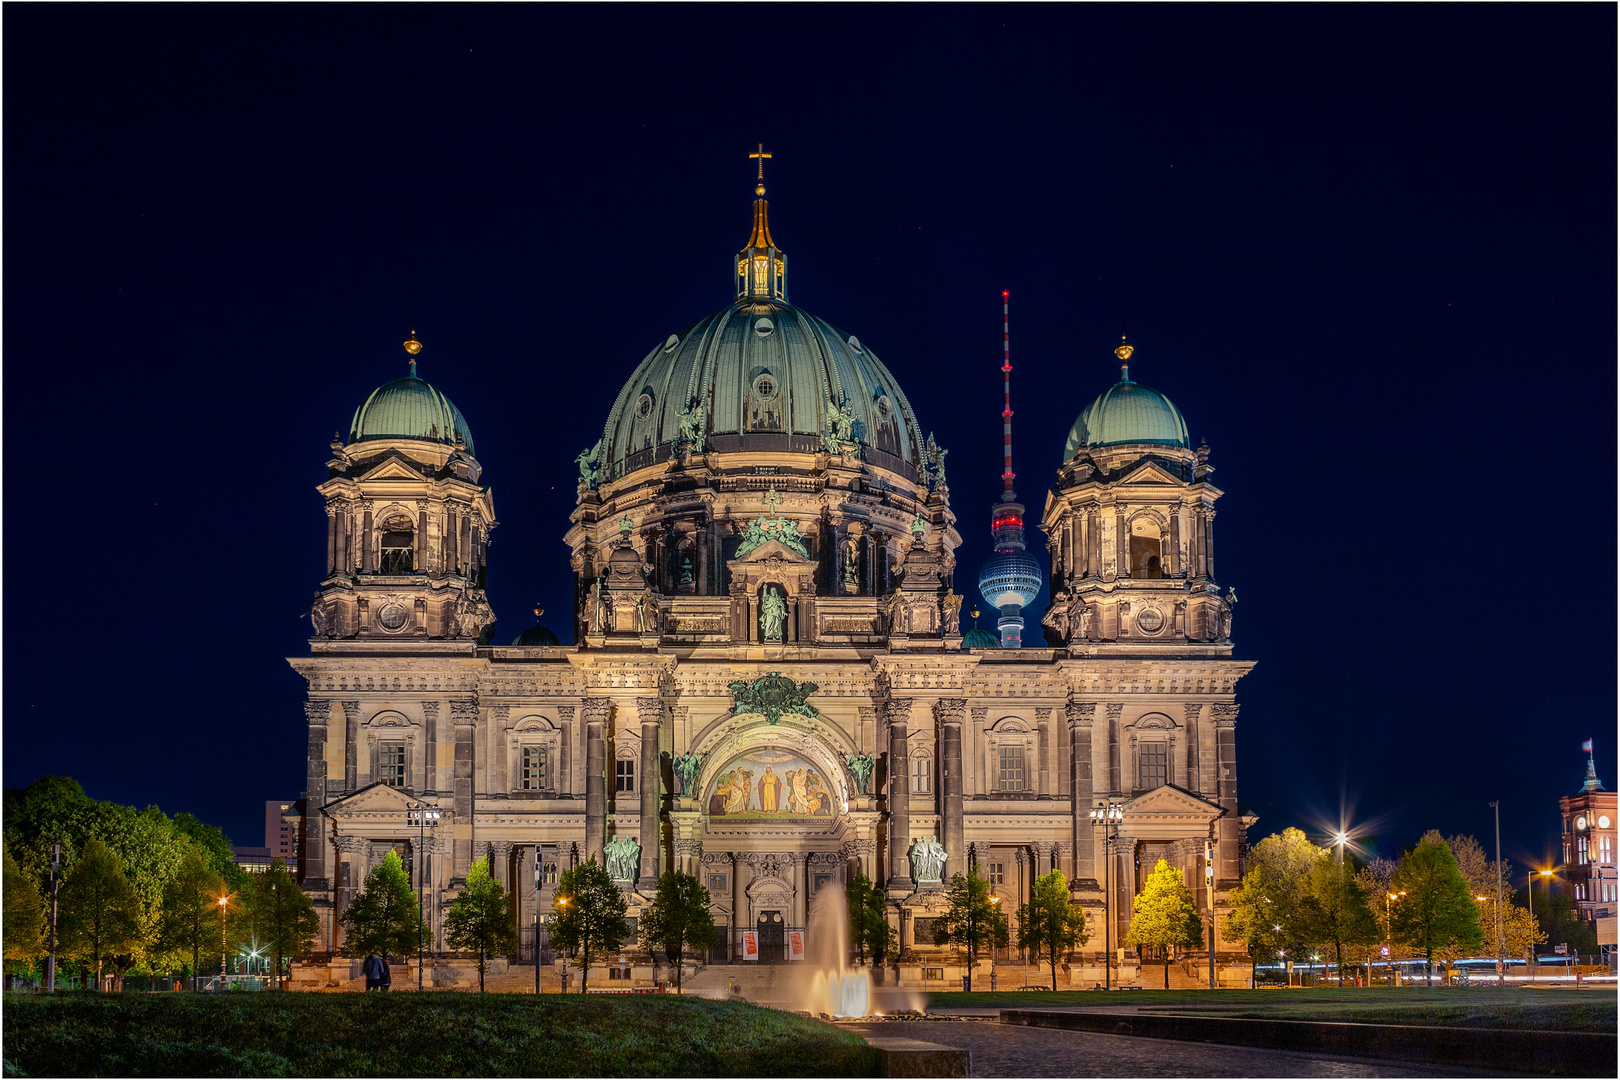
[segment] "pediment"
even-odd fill
[[[1184,482],[1152,459],[1143,459],[1120,476],[1116,483],[1140,483],[1182,486]]]
[[[728,561],[728,566],[735,567],[772,564],[795,567],[816,567],[815,561],[797,553],[779,540],[768,539],[745,555]]]
[[[1164,785],[1146,793],[1124,804],[1126,820],[1139,820],[1152,816],[1172,816],[1180,818],[1192,818],[1205,821],[1214,819],[1224,813],[1220,806],[1173,785]]]
[[[398,788],[384,784],[379,781],[323,806],[322,810],[327,816],[340,819],[364,815],[403,815],[417,801]]]
[[[422,482],[427,479],[419,468],[413,468],[398,458],[390,457],[385,459],[374,468],[357,478],[362,481],[395,480],[403,480]]]

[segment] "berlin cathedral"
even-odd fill
[[[952,876],[975,868],[1012,913],[1041,874],[1062,870],[1090,933],[1059,977],[1078,988],[1102,981],[1107,948],[1114,977],[1129,976],[1141,958],[1125,945],[1135,895],[1160,858],[1182,869],[1209,927],[1238,881],[1248,818],[1236,792],[1236,684],[1253,663],[1232,659],[1231,602],[1215,579],[1213,470],[1170,398],[1129,378],[1130,344],[1119,345],[1120,379],[1080,408],[1040,510],[1048,560],[1024,552],[1025,508],[1013,489],[1009,402],[1004,489],[990,521],[996,548],[978,580],[1000,634],[961,626],[964,597],[953,590],[960,537],[939,449],[872,346],[789,303],[787,257],[772,237],[761,173],[749,238],[731,265],[729,303],[652,346],[607,408],[599,441],[578,456],[577,501],[566,528],[575,595],[570,645],[541,625],[499,642],[485,582],[494,493],[463,411],[417,373],[418,339],[406,341],[408,375],[377,388],[355,409],[347,440],[334,439],[323,484],[329,536],[308,654],[289,661],[307,681],[307,782],[299,825],[299,878],[323,917],[318,950],[341,946],[339,916],[389,849],[406,858],[437,942],[450,903],[480,858],[513,892],[518,927],[550,911],[558,872],[589,858],[606,863],[636,916],[669,868],[696,875],[709,888],[719,941],[704,963],[739,962],[746,930],[764,962],[788,958],[785,934],[804,927],[815,895],[863,874],[884,889],[900,945],[898,981],[919,987],[961,967],[930,935]],[[1038,633],[1025,640],[1021,613],[1047,578],[1052,602]],[[1238,964],[1242,945],[1215,940],[1216,960]],[[530,929],[518,961],[531,962],[537,942]],[[434,828],[419,827],[421,808],[437,809]]]

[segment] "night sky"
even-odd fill
[[[1240,797],[1260,818],[1251,840],[1289,825],[1367,824],[1390,854],[1430,827],[1491,837],[1490,799],[1501,799],[1504,854],[1522,863],[1554,854],[1558,797],[1579,785],[1590,735],[1604,782],[1616,786],[1616,10],[1613,6],[903,7],[7,6],[5,21],[5,785],[69,773],[97,797],[191,812],[259,845],[263,800],[302,794],[305,689],[284,658],[308,654],[306,611],[323,567],[326,445],[372,388],[406,373],[401,342],[413,325],[426,345],[420,370],[467,415],[497,508],[489,587],[504,644],[534,619],[570,636],[566,530],[580,450],[594,443],[620,385],[652,346],[731,301],[731,258],[748,237],[756,142],[765,142],[772,231],[790,257],[789,298],[875,350],[944,447],[962,534],[956,589],[972,594],[1000,481],[1000,290],[1011,290],[1015,470],[1034,519],[1076,414],[1118,376],[1111,346],[1130,334],[1133,378],[1168,394],[1213,451],[1218,576],[1238,589],[1236,655],[1259,663],[1239,687]]]

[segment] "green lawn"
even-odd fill
[[[1206,1015],[1279,1019],[1547,1030],[1614,1032],[1620,1017],[1620,998],[1614,989],[1564,990],[1471,988],[1407,989],[1222,990],[1217,992],[1186,990],[934,993],[930,997],[930,1009],[947,1009],[954,1006],[1020,1008],[1074,1007],[1109,1008],[1132,1007]]]
[[[7,993],[2,1008],[5,1076],[800,1076],[875,1076],[878,1054],[859,1036],[819,1022],[745,1003],[659,995],[611,997],[492,995],[446,993],[385,995],[276,993],[218,995],[77,993],[46,997]]]

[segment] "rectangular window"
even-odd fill
[[[931,773],[932,761],[924,758],[912,759],[911,766],[911,793],[916,794],[926,794],[931,793]]]
[[[944,967],[925,967],[922,969],[924,981],[944,981]]]
[[[522,748],[521,781],[521,790],[538,791],[547,788],[547,751],[546,747],[526,746]]]
[[[1577,855],[1576,860],[1578,864],[1586,864],[1588,861],[1588,850],[1587,837],[1583,836],[1578,836],[1576,841]]]
[[[1025,790],[1024,769],[1024,748],[1020,746],[1003,746],[998,749],[999,766],[998,771],[998,790],[1020,792]]]
[[[405,787],[405,747],[401,744],[384,744],[379,747],[379,778],[384,785],[400,788]]]
[[[935,943],[933,934],[935,922],[935,918],[915,918],[913,922],[913,934],[915,943],[921,945],[931,945]]]
[[[635,761],[631,759],[622,759],[615,762],[615,791],[621,793],[627,793],[635,791]]]
[[[1002,885],[1005,881],[1004,864],[1000,862],[993,861],[986,864],[987,880],[992,886]]]
[[[1153,790],[1168,783],[1168,748],[1165,743],[1149,742],[1140,744],[1138,750],[1139,772],[1139,788],[1143,790]]]
[[[1601,863],[1608,864],[1613,862],[1611,841],[1611,837],[1607,834],[1603,834],[1598,836],[1599,862]]]
[[[542,882],[543,885],[555,885],[558,874],[558,864],[554,861],[547,861],[543,863]]]

